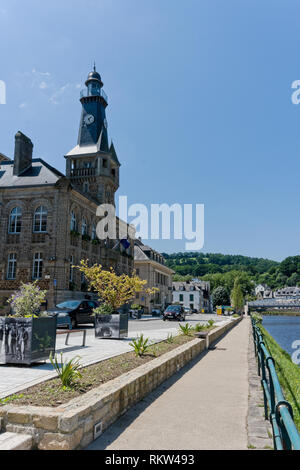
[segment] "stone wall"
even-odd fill
[[[164,381],[170,377],[203,351],[205,347],[205,340],[195,339],[115,379],[104,384],[57,408],[45,408],[39,407],[6,405],[0,409],[0,414],[3,431],[32,435],[33,439],[33,448],[43,450],[60,450],[83,449],[94,440],[94,427],[98,426],[104,431],[131,407],[147,395]],[[209,345],[239,322],[243,318],[239,318],[213,330],[209,335]]]

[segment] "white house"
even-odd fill
[[[173,303],[179,303],[185,307],[192,309],[196,309],[197,311],[202,312],[202,310],[206,313],[211,312],[210,284],[209,282],[201,281],[192,281],[188,282],[172,282],[172,293]]]

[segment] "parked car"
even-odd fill
[[[161,316],[161,312],[162,313],[160,309],[152,309],[152,313],[151,311],[152,316]]]
[[[198,310],[196,309],[192,309],[191,312],[193,315],[194,313],[197,314],[198,312]]]
[[[172,319],[180,321],[184,321],[186,316],[184,308],[180,305],[171,305],[167,307],[167,308],[164,312],[163,316],[163,320],[170,320]]]
[[[68,300],[57,305],[55,309],[47,310],[48,316],[58,316],[58,323],[61,324],[63,323],[62,317],[70,316],[72,328],[76,328],[78,324],[85,324],[90,323],[95,324],[95,319],[93,315],[93,310],[99,306],[98,302],[90,300]],[[67,324],[67,317],[66,322]]]

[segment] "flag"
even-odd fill
[[[120,242],[124,249],[127,250],[130,246],[130,242],[126,239],[122,239]]]

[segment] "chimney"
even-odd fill
[[[19,176],[26,170],[30,168],[32,164],[33,145],[30,139],[23,134],[19,131],[15,136],[15,144],[14,163],[13,174]]]

